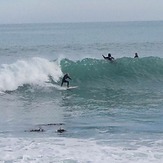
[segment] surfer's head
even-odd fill
[[[111,57],[111,55],[112,54],[108,53],[108,57]]]

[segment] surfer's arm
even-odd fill
[[[103,55],[102,55],[105,60],[107,58]]]
[[[71,77],[68,76],[69,79],[72,80]]]

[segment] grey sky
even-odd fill
[[[158,20],[163,20],[163,0],[0,0],[0,24],[9,23],[27,23],[60,22],[87,22],[108,21],[125,21]]]

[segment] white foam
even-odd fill
[[[153,146],[146,146],[140,145],[133,148],[126,148],[123,146],[116,146],[111,143],[109,144],[102,144],[94,140],[89,140],[70,138],[13,138],[0,138],[0,161],[5,162],[16,162],[14,163],[20,162],[27,163],[31,162],[36,163],[45,162],[76,162],[83,163],[87,162],[96,163],[106,163],[110,162],[115,163],[157,163],[163,161],[163,154],[162,156],[163,149],[162,145],[163,141],[159,142],[153,142]]]
[[[0,72],[0,91],[12,90],[16,90],[18,87],[23,85],[24,84],[42,84],[49,80],[49,75],[52,76],[53,79],[56,83],[63,74],[61,70],[60,65],[57,61],[55,62],[51,62],[45,59],[41,58],[33,58],[29,60],[19,60],[16,62],[12,64],[5,64],[1,65]]]
[[[56,84],[46,83],[46,85],[45,83],[46,87],[52,87],[57,89],[58,90],[67,90],[67,87],[61,87],[61,86]]]

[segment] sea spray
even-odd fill
[[[36,57],[29,60],[19,60],[16,62],[12,64],[5,64],[1,65],[0,72],[0,90],[2,91],[11,90],[9,91],[16,90],[19,86],[23,86],[25,84],[35,84],[40,85],[48,81],[49,79],[49,75],[52,77],[55,82],[57,82],[62,75],[62,71],[61,71],[59,63],[56,61],[51,62],[45,59],[41,58],[36,58]]]

